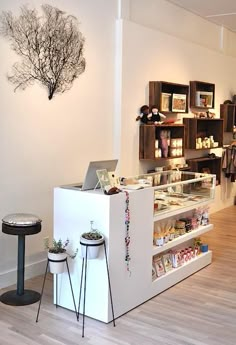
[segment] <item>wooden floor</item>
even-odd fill
[[[236,345],[236,205],[211,215],[211,221],[215,226],[214,230],[204,237],[213,251],[213,263],[175,286],[116,320],[116,327],[114,328],[112,323],[106,324],[87,318],[85,328],[85,337],[81,338],[81,323],[77,322],[73,312],[60,308],[56,309],[52,302],[52,281],[49,274],[46,284],[47,288],[44,296],[38,324],[35,321],[38,304],[22,307],[12,307],[0,303],[0,345],[73,345],[78,344],[101,345],[157,345]],[[42,283],[42,277],[38,277],[26,282],[26,288],[33,288],[40,291]]]

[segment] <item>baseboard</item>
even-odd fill
[[[37,260],[35,260],[35,255],[34,257],[30,257],[26,259],[25,270],[25,280],[44,274],[47,262],[47,258],[45,257],[45,253],[40,253],[38,256]],[[0,288],[3,288],[16,284],[17,270],[16,266],[12,268],[2,272],[0,272]]]

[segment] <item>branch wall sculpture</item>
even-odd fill
[[[21,58],[21,62],[16,62],[13,66],[11,75],[8,75],[8,80],[15,85],[14,91],[21,89],[23,90],[34,83],[35,81],[41,83],[48,91],[48,99],[51,100],[54,94],[59,94],[63,93],[71,88],[74,80],[79,77],[80,74],[84,72],[86,63],[83,54],[84,44],[85,40],[78,27],[78,22],[76,18],[56,8],[49,5],[42,5],[43,15],[40,17],[35,9],[30,9],[26,6],[22,6],[20,17],[14,17],[11,12],[7,12],[3,11],[0,20],[0,34],[8,39],[11,43],[11,47]]]

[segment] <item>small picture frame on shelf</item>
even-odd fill
[[[196,94],[196,106],[203,107],[212,108],[213,106],[213,92],[203,91],[197,91]]]
[[[172,94],[170,93],[161,93],[161,111],[165,111],[169,112],[170,111],[171,99]]]
[[[101,188],[104,192],[108,192],[111,188],[112,187],[111,184],[110,178],[107,169],[100,169],[102,170],[97,170],[96,172],[99,182]]]
[[[186,112],[186,98],[187,100],[186,94],[173,94],[172,99],[172,112]]]

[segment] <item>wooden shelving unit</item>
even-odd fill
[[[201,157],[199,158],[188,159],[187,162],[188,166],[189,165],[191,171],[196,172],[203,172],[207,169],[209,169],[209,172],[216,175],[216,184],[220,184],[221,180],[221,157],[216,157],[212,158],[208,157]]]
[[[150,109],[154,105],[156,105],[161,113],[168,115],[169,114],[177,113],[181,112],[182,113],[187,113],[188,111],[189,85],[179,84],[169,82],[161,81],[149,81],[149,103]],[[179,106],[179,110],[175,108]]]
[[[206,109],[206,110],[214,108],[215,104],[215,84],[199,81],[190,81],[190,107],[193,108],[202,109],[200,110]]]
[[[139,142],[139,160],[158,160],[163,159],[163,160],[182,157],[184,156],[184,137],[185,129],[184,125],[180,124],[173,125],[140,125]],[[182,148],[181,155],[177,156],[171,155],[171,145],[169,148],[168,157],[156,157],[156,150],[159,148],[156,148],[156,141],[160,141],[160,135],[162,130],[170,132],[170,139],[182,139]]]
[[[221,104],[220,107],[220,116],[224,121],[224,132],[229,132],[233,133],[234,126],[236,126],[236,104]]]
[[[223,119],[219,119],[197,118],[185,118],[184,117],[183,122],[185,126],[185,148],[195,150],[196,148],[196,139],[199,138],[203,138],[213,136],[215,142],[219,142],[217,147],[222,147],[223,145]],[[206,148],[202,148],[204,149],[197,149],[198,151],[202,150],[206,150]]]

